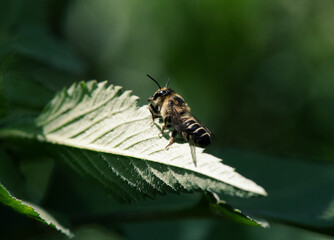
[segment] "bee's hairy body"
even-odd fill
[[[159,90],[151,97],[147,100],[150,102],[148,106],[151,113],[153,123],[155,118],[159,118],[163,120],[163,124],[161,129],[161,133],[163,133],[166,127],[172,126],[174,128],[169,144],[165,147],[167,148],[173,143],[176,136],[178,134],[183,137],[184,141],[189,141],[195,145],[201,147],[205,147],[209,145],[211,141],[211,134],[209,130],[199,122],[196,118],[191,115],[190,108],[181,96],[168,87],[161,88],[159,84],[152,78],[148,74],[148,76],[158,84]]]

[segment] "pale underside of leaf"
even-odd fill
[[[130,91],[121,92],[121,87],[110,85],[106,82],[98,83],[92,81],[85,83],[75,84],[57,94],[35,123],[43,130],[38,139],[57,145],[62,157],[81,173],[102,185],[115,197],[124,201],[131,201],[140,199],[144,197],[153,197],[157,194],[164,194],[168,192],[181,192],[204,191],[223,193],[245,197],[261,195],[266,195],[264,189],[248,179],[235,172],[233,168],[223,164],[220,159],[209,154],[204,153],[202,148],[196,148],[197,167],[193,162],[188,143],[174,143],[168,150],[164,150],[169,138],[169,132],[159,138],[160,126],[158,122],[151,126],[151,116],[146,106],[137,108],[137,97],[132,95]]]

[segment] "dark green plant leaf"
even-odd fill
[[[85,69],[85,65],[65,43],[58,39],[49,32],[48,33],[47,29],[39,25],[26,25],[19,30],[13,38],[9,39],[10,41],[0,49],[0,55],[2,54],[15,53],[38,61],[48,65],[56,69],[63,71],[69,72],[75,74],[82,74]]]
[[[6,188],[0,183],[0,202],[5,205],[22,214],[32,218],[45,224],[55,229],[56,229],[64,234],[69,237],[73,236],[69,229],[65,228],[61,225],[48,213],[44,210],[38,206],[35,205],[16,198],[10,194]]]
[[[270,195],[267,198],[245,201],[241,199],[226,197],[225,199],[234,206],[244,210],[253,215],[280,222],[288,225],[297,226],[314,231],[328,234],[334,236],[334,206],[333,202],[334,196],[334,167],[331,163],[325,162],[293,158],[274,157],[251,153],[224,149],[222,151],[230,163],[237,166],[240,172],[246,172],[254,179],[263,182]]]
[[[225,217],[234,221],[240,223],[253,226],[260,226],[265,228],[269,227],[269,223],[264,220],[257,220],[246,215],[239,210],[231,206],[224,201],[220,199],[218,195],[214,194],[207,194],[207,197],[210,203],[211,210],[218,215]]]

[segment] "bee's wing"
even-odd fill
[[[171,114],[171,122],[173,126],[179,133],[186,130],[182,121],[182,116],[179,112],[174,105],[172,105],[170,106]]]
[[[184,118],[176,109],[174,105],[170,106],[171,107],[172,119],[172,123],[174,126],[178,126],[181,128],[178,130],[182,131],[185,131],[186,129],[186,128],[183,121],[182,123],[182,119]],[[198,118],[193,115],[189,113],[189,117],[194,119],[199,125],[205,129],[210,136],[210,137],[214,137],[214,136],[211,132]]]
[[[174,127],[178,132],[186,131],[186,128],[183,122],[182,121],[183,116],[177,110],[174,106],[171,106],[171,120]],[[192,141],[189,142],[191,157],[196,168],[197,166],[196,148],[196,147]],[[197,119],[196,120],[197,122]]]
[[[196,167],[197,167],[197,163],[196,150],[196,146],[192,143],[191,142],[189,143],[191,154],[192,159],[195,166]]]

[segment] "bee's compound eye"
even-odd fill
[[[165,96],[170,94],[170,91],[166,90],[161,90],[157,92],[156,92],[154,96],[154,100],[158,98],[159,97]]]

